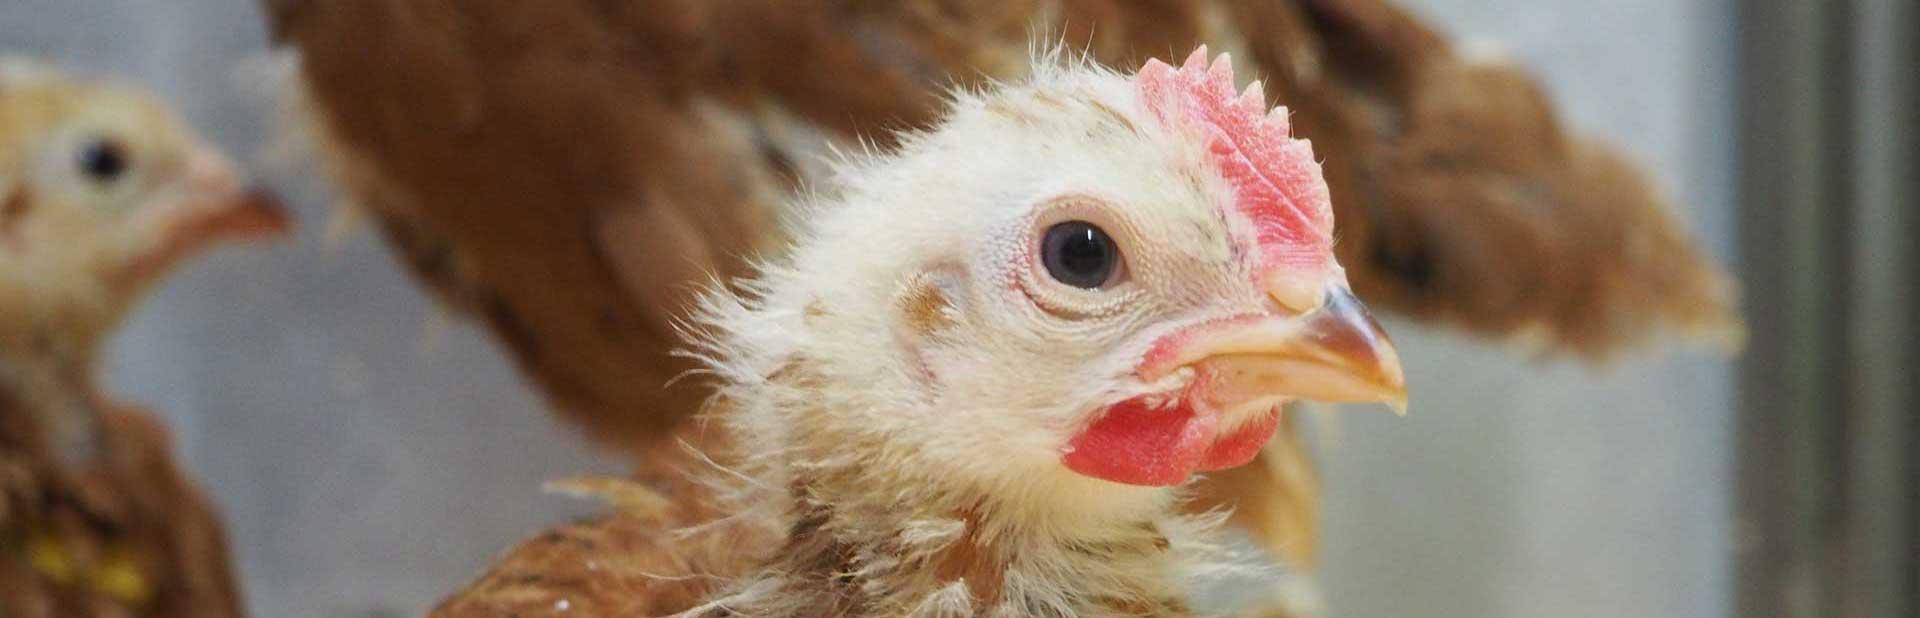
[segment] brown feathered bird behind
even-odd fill
[[[350,196],[367,210],[424,283],[492,328],[559,410],[597,441],[651,460],[672,460],[675,449],[661,446],[709,394],[698,378],[667,383],[693,367],[670,352],[683,343],[671,325],[708,274],[739,275],[746,257],[779,246],[774,224],[782,203],[824,173],[817,157],[829,147],[886,146],[894,128],[927,127],[946,87],[1019,77],[1035,47],[1056,41],[1122,70],[1201,42],[1234,54],[1249,73],[1266,77],[1268,98],[1293,110],[1293,126],[1323,157],[1340,228],[1338,254],[1360,296],[1379,310],[1596,360],[1668,331],[1738,340],[1729,282],[1677,225],[1663,201],[1616,150],[1563,128],[1537,84],[1516,67],[1465,59],[1439,34],[1384,0],[1148,1],[1083,0],[665,2],[456,0],[265,0],[275,39],[300,51],[300,85],[325,158]],[[1317,532],[1317,489],[1308,455],[1289,425],[1255,464],[1216,476],[1203,486],[1199,505],[1237,504],[1238,521],[1295,565],[1311,565]],[[560,550],[535,545],[503,562],[498,572],[521,572],[520,558]]]

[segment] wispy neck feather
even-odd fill
[[[1056,506],[1061,494],[1042,487],[988,491],[888,465],[877,438],[819,435],[809,418],[836,413],[832,396],[800,397],[809,383],[804,365],[785,365],[772,370],[756,388],[731,391],[717,406],[744,439],[736,456],[739,512],[761,511],[781,533],[778,549],[769,548],[767,562],[737,580],[723,594],[681,616],[1187,616],[1192,577],[1231,568],[1229,553],[1210,543],[1221,516],[1189,517],[1173,513],[1174,496],[1165,489],[1146,507],[1105,514]]]
[[[0,429],[0,448],[78,465],[93,458],[102,414],[90,358],[74,358],[54,350],[5,347],[0,349],[0,418],[6,419]]]
[[[1210,536],[1219,518],[1185,518],[1164,510],[1130,520],[1066,528],[1030,518],[1034,515],[983,500],[972,504],[921,500],[915,487],[888,487],[870,475],[841,469],[800,466],[785,471],[785,496],[767,495],[786,507],[778,517],[786,535],[768,563],[737,581],[726,593],[682,616],[1188,616],[1189,578],[1224,555],[1201,539]]]

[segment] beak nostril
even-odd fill
[[[1327,302],[1327,284],[1323,281],[1314,280],[1307,278],[1278,276],[1269,278],[1264,287],[1270,300],[1277,304],[1283,313],[1302,315],[1318,310]]]

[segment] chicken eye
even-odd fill
[[[1054,225],[1046,231],[1041,246],[1043,263],[1050,276],[1061,283],[1082,289],[1097,289],[1109,283],[1118,271],[1120,256],[1118,246],[1108,234],[1093,224],[1083,221],[1069,221]]]
[[[81,173],[90,180],[103,184],[110,183],[122,176],[128,168],[128,158],[124,145],[110,138],[96,138],[83,145],[78,154],[76,163]]]

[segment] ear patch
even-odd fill
[[[29,190],[24,187],[9,191],[3,179],[0,179],[0,248],[19,251],[25,243],[18,229],[25,216],[32,210],[32,198]]]
[[[896,300],[896,306],[910,335],[916,337],[925,337],[951,326],[954,322],[949,312],[953,305],[946,292],[936,279],[939,275],[928,273],[912,278]]]
[[[808,326],[817,327],[823,324],[828,315],[827,309],[821,299],[815,298],[809,302],[803,307],[802,314],[802,319]]]
[[[954,313],[966,276],[962,267],[948,264],[934,266],[910,277],[894,298],[895,317],[894,338],[912,376],[924,387],[938,382],[938,376],[929,361],[928,343],[937,341],[942,332],[955,325]]]

